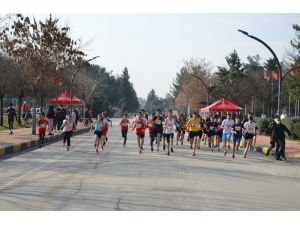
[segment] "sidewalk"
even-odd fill
[[[15,129],[13,135],[9,135],[7,131],[0,131],[0,157],[4,155],[7,155],[16,152],[18,152],[26,150],[26,149],[38,146],[39,135],[32,135],[32,129],[30,128],[18,128],[20,129]],[[61,132],[58,132],[51,136],[50,136],[46,134],[45,138],[44,145],[47,144],[51,143],[55,141],[61,140]],[[77,130],[74,131],[72,135],[76,135],[84,133],[89,131],[89,129],[85,127],[82,123],[78,123]],[[37,134],[38,132],[38,127],[37,129]]]
[[[289,158],[300,158],[300,142],[290,140],[286,139],[286,157]],[[267,149],[270,147],[270,138],[269,136],[265,136],[259,135],[258,134],[256,143],[257,147],[257,151],[263,153],[261,154],[266,154]],[[275,152],[275,148],[274,147],[273,152]]]

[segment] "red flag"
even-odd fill
[[[268,72],[266,71],[264,71],[264,79],[268,81],[270,80],[270,76]]]
[[[276,71],[272,71],[272,77],[274,80],[278,80],[279,79],[279,75]]]

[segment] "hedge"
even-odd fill
[[[300,139],[300,118],[293,118],[287,117],[282,120],[282,123],[290,130],[293,135],[293,139]],[[264,119],[257,117],[255,119],[258,129],[259,133],[265,135],[270,135],[268,128],[269,124],[271,123],[273,119],[268,118]]]

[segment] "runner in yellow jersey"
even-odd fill
[[[190,142],[192,146],[193,150],[193,156],[195,156],[196,145],[197,145],[199,137],[200,123],[199,117],[198,119],[197,116],[197,112],[195,112],[194,111],[193,116],[187,123],[186,126],[189,127],[189,136]]]

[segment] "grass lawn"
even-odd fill
[[[8,130],[8,119],[6,115],[5,114],[3,118],[4,120],[3,126],[4,127],[0,126],[0,131],[7,130]],[[23,124],[21,125],[18,124],[16,119],[15,121],[14,119],[14,129],[23,128],[24,128]],[[29,123],[30,127],[32,124],[31,120]],[[21,120],[22,123],[25,123],[23,122],[25,121]]]

